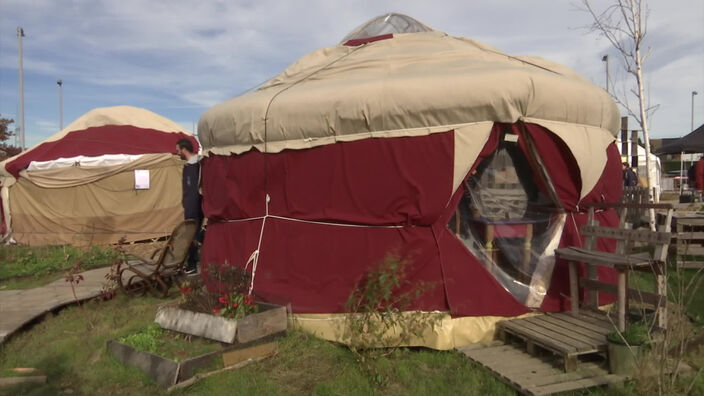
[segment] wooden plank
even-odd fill
[[[672,238],[672,234],[668,232],[662,232],[643,229],[627,229],[612,227],[595,226],[589,225],[580,226],[580,233],[584,236],[594,236],[599,238],[603,238],[625,240],[641,242],[652,244],[668,244]]]
[[[687,269],[699,269],[704,268],[704,261],[678,261],[677,264],[678,268]]]
[[[246,343],[261,338],[268,335],[278,333],[287,329],[287,317],[286,308],[282,306],[278,306],[262,303],[257,303],[260,307],[260,312],[255,314],[248,315],[237,321],[237,331],[236,338],[239,343]]]
[[[625,266],[630,268],[639,267],[647,267],[651,265],[652,260],[639,254],[627,255],[596,251],[587,250],[580,248],[572,247],[555,250],[556,258],[571,261],[585,262],[590,264],[610,267],[614,267],[618,265]]]
[[[627,294],[629,299],[657,306],[665,299],[664,296],[660,296],[654,293],[653,293],[631,288],[627,288]],[[618,286],[602,282],[595,281],[585,278],[580,278],[579,281],[580,286],[587,289],[594,290],[615,295],[618,293]]]
[[[550,369],[534,369],[533,366],[526,366],[520,371],[515,371],[511,373],[503,373],[516,382],[526,386],[532,385],[538,382],[537,378],[547,378],[556,376],[560,374],[565,374],[565,371],[559,366],[559,359],[554,358],[549,365]],[[601,368],[601,365],[591,362],[581,362],[577,371],[571,373],[579,373],[583,370],[589,371]]]
[[[528,391],[535,395],[550,395],[556,393],[584,389],[592,387],[620,383],[626,379],[621,376],[613,374],[609,374],[607,375],[583,379],[567,382],[554,384],[532,388]]]
[[[550,323],[542,319],[542,316],[523,319],[528,323],[538,326],[549,336],[558,338],[559,336],[560,341],[567,342],[579,348],[585,348],[590,349],[603,344],[605,347],[605,343],[600,339],[594,340],[590,337],[585,337],[570,329],[564,327],[565,322],[558,321],[558,325]]]
[[[704,226],[704,217],[692,218],[687,218],[677,217],[677,223],[678,227],[681,226]]]
[[[512,346],[512,350],[510,351],[482,353],[466,353],[467,356],[470,356],[485,363],[500,362],[516,363],[522,360],[526,360],[530,356],[516,347]]]
[[[493,359],[488,356],[470,356],[475,360],[485,365],[489,365],[501,370],[502,373],[509,372],[520,372],[526,370],[527,367],[531,367],[534,369],[544,369],[554,367],[550,363],[544,362],[536,362],[534,357],[530,355],[525,351],[521,351],[516,348],[516,349],[519,354],[507,356],[502,359]]]
[[[493,356],[498,354],[502,354],[505,351],[512,351],[517,349],[514,345],[506,344],[500,344],[502,345],[492,347],[471,349],[465,349],[462,347],[456,348],[461,352],[468,355],[471,354],[473,355],[478,354],[478,356],[482,356],[487,354]]]
[[[567,373],[563,372],[559,372],[553,375],[549,375],[537,376],[533,378],[528,378],[520,380],[521,385],[525,388],[530,389],[555,384],[574,381],[587,378],[606,375],[610,374],[606,369],[593,365],[593,367],[585,368],[582,364],[578,371]]]
[[[704,231],[678,231],[676,235],[676,237],[678,241],[689,240],[704,240]]]
[[[569,275],[570,297],[570,301],[571,313],[574,315],[578,314],[579,308],[579,300],[578,277],[578,271],[576,262],[572,261],[569,261],[568,266]]]
[[[503,342],[496,340],[484,343],[475,343],[455,348],[460,352],[465,353],[466,351],[470,351],[480,349],[486,349],[501,346],[506,346]]]
[[[539,326],[519,320],[510,328],[514,332],[519,332],[523,334],[540,346],[562,354],[575,353],[579,351],[589,351],[595,349],[589,345],[579,341],[548,330]],[[506,328],[507,332],[510,329]]]
[[[579,318],[587,321],[591,321],[595,324],[599,324],[609,329],[609,332],[616,330],[616,321],[617,319],[615,313],[608,313],[604,311],[598,311],[586,310],[582,309]]]
[[[587,317],[582,316],[574,317],[569,314],[561,313],[548,313],[547,316],[563,321],[569,322],[575,325],[596,333],[602,335],[604,335],[614,330],[610,323],[599,320],[595,322],[593,318]]]
[[[606,340],[605,335],[599,331],[595,331],[581,326],[581,324],[576,324],[568,321],[564,321],[547,315],[543,315],[539,317],[547,325],[562,328],[574,334],[579,337],[584,337],[585,340],[596,345],[605,344]]]
[[[6,377],[0,378],[0,388],[20,385],[23,384],[31,384],[29,383],[38,384],[42,384],[47,382],[47,377],[44,375],[39,375],[37,376],[28,376],[10,377]]]
[[[482,349],[469,350],[472,356],[468,356],[469,359],[484,367],[497,376],[500,380],[522,393],[541,392],[538,394],[548,394],[551,389],[571,388],[578,389],[588,387],[590,382],[583,382],[587,380],[600,384],[604,381],[603,377],[607,376],[608,372],[597,364],[592,362],[582,363],[577,370],[566,374],[556,365],[559,360],[554,358],[550,360],[531,356],[515,347],[517,351],[524,356],[519,362],[512,362],[505,359],[494,360],[490,362],[477,360],[477,356],[485,359],[493,355],[490,351]]]
[[[250,359],[256,359],[268,357],[274,355],[277,350],[277,343],[275,342],[266,343],[257,345],[247,348],[235,350],[228,352],[224,352],[222,355],[224,367],[232,366]]]
[[[584,309],[580,311],[580,315],[593,318],[604,323],[611,324],[612,322],[606,317],[611,316],[615,320],[615,315],[609,312],[601,310],[592,310]]]
[[[584,207],[591,208],[607,208],[618,209],[622,208],[641,209],[673,209],[673,205],[664,203],[654,204],[648,203],[644,204],[622,203],[615,203],[595,202],[582,204]]]
[[[684,245],[677,244],[677,254],[680,255],[703,256],[704,256],[704,246],[688,244]]]

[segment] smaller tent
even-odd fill
[[[704,153],[704,123],[698,127],[698,128],[674,142],[664,146],[657,150],[656,154],[668,154],[691,153]]]
[[[12,237],[19,243],[31,245],[61,244],[86,245],[97,243],[115,243],[123,238],[127,241],[138,241],[167,235],[183,218],[181,202],[181,175],[183,163],[175,154],[176,141],[185,137],[192,140],[195,147],[199,147],[195,138],[174,122],[144,109],[127,106],[96,108],[82,116],[58,133],[20,154],[0,162],[0,175],[3,213],[6,226],[4,238]]]

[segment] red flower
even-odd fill
[[[226,304],[226,300],[225,298],[221,296],[219,299],[219,302],[222,304]]]
[[[212,312],[214,313],[212,314],[217,314],[219,312],[220,308],[221,307],[215,307],[216,308],[213,308]]]
[[[238,304],[236,301],[232,303],[232,307],[236,307],[235,308],[239,305]]]

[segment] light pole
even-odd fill
[[[609,59],[608,55],[604,55],[602,58],[602,61],[605,62],[606,80],[606,85],[605,83],[607,94],[609,91]]]
[[[59,107],[60,123],[60,127],[59,131],[63,129],[63,114],[62,93],[62,87],[63,83],[61,79],[60,78],[57,82],[59,93]]]
[[[24,151],[25,147],[25,127],[24,104],[23,81],[23,70],[22,37],[25,37],[24,32],[21,27],[17,27],[18,45],[19,81],[19,116],[21,125],[20,128],[20,140],[19,142],[21,151]]]
[[[694,96],[698,94],[698,92],[696,91],[692,91],[691,94],[691,131],[695,130],[694,129]]]

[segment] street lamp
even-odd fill
[[[602,58],[602,61],[605,62],[606,80],[606,88],[607,94],[609,91],[609,59],[608,55],[604,55]]]
[[[18,47],[18,58],[19,80],[19,115],[21,128],[20,133],[20,140],[19,142],[21,151],[25,151],[25,136],[26,128],[25,124],[24,103],[23,76],[23,54],[22,39],[25,35],[22,27],[17,27]]]
[[[694,96],[698,94],[698,92],[696,91],[692,91],[691,94],[691,131],[695,130],[694,129]]]
[[[63,129],[63,115],[62,94],[62,87],[63,83],[61,79],[60,78],[57,82],[59,93],[59,107],[60,123],[60,127],[59,131]]]

